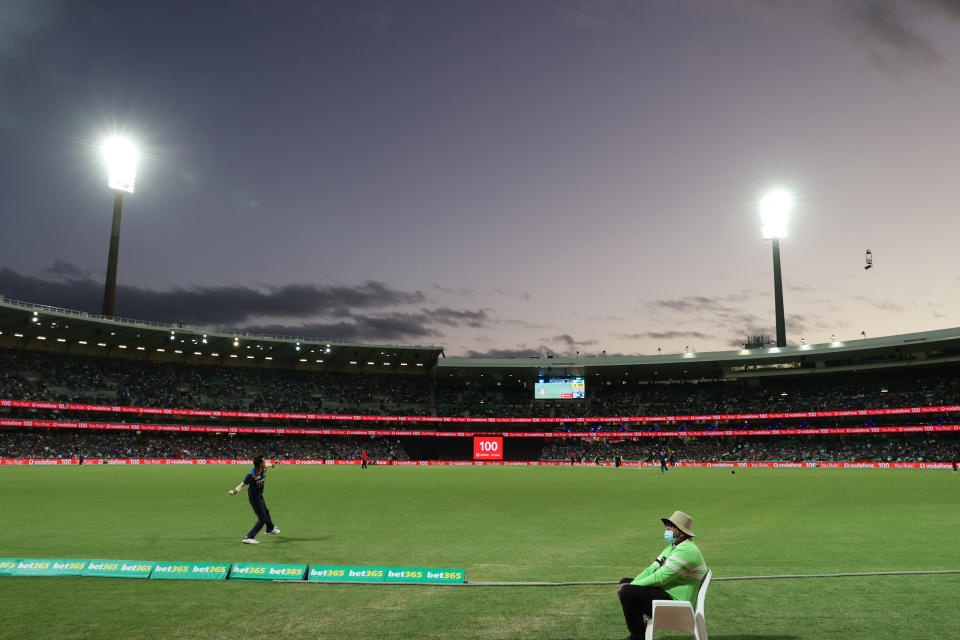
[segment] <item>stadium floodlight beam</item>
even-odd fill
[[[115,191],[111,237],[102,311],[102,316],[113,317],[115,310],[116,284],[120,228],[123,193],[133,193],[137,169],[138,153],[134,145],[126,138],[114,137],[107,140],[103,145],[103,152],[108,165],[108,186]]]
[[[793,197],[788,191],[781,189],[776,189],[767,193],[761,200],[759,204],[762,224],[762,238],[772,240],[774,277],[776,324],[776,347],[786,347],[786,341],[783,295],[781,271],[779,239],[787,236],[787,221],[793,206]]]

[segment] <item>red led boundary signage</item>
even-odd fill
[[[150,414],[170,416],[215,417],[269,419],[363,421],[386,422],[466,423],[602,423],[740,420],[881,416],[954,412],[960,411],[960,405],[950,405],[903,408],[800,412],[720,414],[661,416],[603,417],[558,417],[550,418],[500,417],[493,418],[469,417],[391,416],[251,412],[216,410],[180,409],[41,402],[12,400],[0,400],[0,407],[142,414]]]
[[[888,462],[812,462],[677,462],[672,466],[689,467],[712,467],[735,468],[748,467],[771,468],[899,468],[922,469],[952,469],[951,462],[906,462],[902,463]],[[223,464],[250,465],[251,460],[189,459],[133,459],[109,458],[89,460],[84,464],[135,465],[162,464],[171,465],[190,465]],[[569,467],[569,461],[407,461],[393,461],[392,466],[552,466]],[[77,459],[0,458],[0,465],[28,466],[43,465],[62,465],[77,464]],[[298,460],[276,460],[276,464],[297,465],[360,465],[360,460]],[[623,467],[659,467],[659,462],[640,462],[624,461]],[[603,461],[598,465],[591,463],[577,463],[577,467],[614,467],[613,462]],[[0,559],[0,569],[4,568],[2,562],[10,559]]]
[[[503,437],[479,436],[474,436],[474,451],[473,456],[474,460],[503,460]]]
[[[492,436],[524,438],[580,438],[594,440],[606,438],[636,440],[640,438],[659,437],[720,436],[811,435],[840,435],[960,431],[960,425],[925,425],[878,427],[740,430],[703,430],[628,432],[472,432],[465,431],[389,430],[325,429],[257,427],[220,427],[201,425],[169,425],[58,421],[23,419],[2,419],[0,427],[47,428],[154,431],[259,434],[418,437],[459,437]]]

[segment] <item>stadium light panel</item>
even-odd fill
[[[103,143],[103,153],[108,165],[108,186],[112,189],[133,194],[139,154],[132,142],[128,139],[121,137],[112,137]]]
[[[793,207],[793,196],[784,189],[776,189],[766,194],[761,200],[759,204],[762,226],[762,239],[782,238],[787,236],[787,221]]]
[[[88,344],[87,341],[83,340],[79,340],[78,343],[78,344],[82,345],[86,345]],[[15,335],[17,335],[16,333]]]

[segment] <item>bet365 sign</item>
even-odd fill
[[[503,437],[483,436],[474,436],[474,460],[503,460]]]

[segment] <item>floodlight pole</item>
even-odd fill
[[[122,210],[122,200],[123,192],[115,189],[115,195],[110,245],[109,250],[107,272],[103,300],[102,315],[113,318],[115,314],[116,285],[117,275],[119,240]]]
[[[775,296],[776,330],[776,347],[786,347],[785,323],[781,269],[779,238],[772,238],[773,256],[774,282]]]

